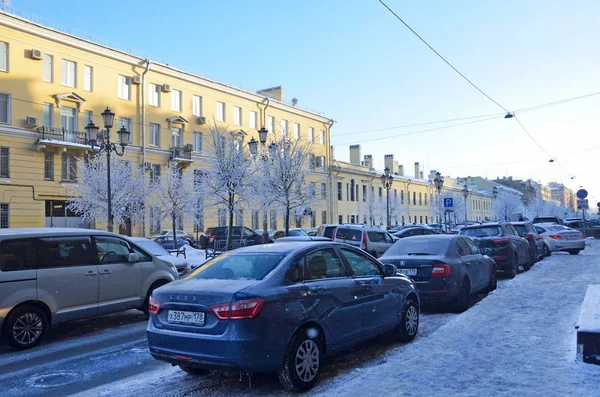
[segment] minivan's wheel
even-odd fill
[[[318,333],[310,334],[307,329],[301,329],[295,334],[290,343],[284,358],[284,362],[278,372],[278,377],[282,385],[287,389],[293,391],[305,391],[311,389],[317,381],[320,375],[322,358],[321,356],[322,348]]]
[[[203,375],[209,372],[209,370],[205,369],[198,368],[186,366],[187,365],[182,365],[180,364],[179,366],[181,370],[188,374],[197,376],[199,375]]]
[[[21,350],[31,348],[39,344],[45,335],[48,325],[48,321],[45,313],[41,308],[34,306],[27,305],[17,309],[9,315],[5,323],[4,334],[10,344],[16,349]]]
[[[158,281],[153,284],[152,284],[148,290],[142,306],[140,310],[147,316],[149,316],[148,307],[149,303],[149,299],[152,294],[153,291],[158,288],[168,283],[167,281]]]
[[[571,250],[567,251],[570,253],[568,254],[574,255],[578,255],[580,252],[581,251],[577,249],[575,250]]]
[[[455,311],[459,312],[463,312],[468,309],[470,294],[470,285],[469,280],[465,278],[462,283],[460,291],[454,303],[454,307]]]
[[[544,244],[543,247],[543,258],[551,256],[551,252],[546,244]]]
[[[403,306],[398,327],[396,334],[398,341],[405,343],[413,340],[417,334],[419,323],[419,306],[416,300],[412,298],[408,298]]]
[[[489,285],[487,289],[487,293],[488,292],[494,291],[497,287],[497,279],[496,270],[494,267],[492,270],[491,277]]]

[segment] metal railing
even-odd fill
[[[73,131],[62,128],[58,128],[42,126],[37,128],[41,140],[51,140],[89,145],[86,132]]]
[[[175,159],[179,159],[192,160],[192,151],[184,147],[172,147],[171,150],[171,160]]]

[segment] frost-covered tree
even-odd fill
[[[105,156],[99,155],[86,158],[77,159],[77,165],[80,170],[78,183],[72,187],[67,188],[67,193],[71,197],[67,207],[88,222],[102,222],[107,224],[107,229],[111,232],[114,225],[119,226],[124,225],[129,220],[135,222],[143,220],[144,209],[143,198],[139,193],[144,191],[144,173],[142,168],[132,167],[130,162],[125,160],[118,156],[111,156],[110,170],[111,174],[111,204],[113,219],[113,226],[108,223],[107,163]]]
[[[494,212],[498,220],[509,221],[513,214],[521,212],[523,206],[521,196],[521,194],[504,189],[500,189],[497,197],[494,203]]]

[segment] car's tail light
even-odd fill
[[[367,250],[367,235],[365,231],[362,231],[362,236],[361,249],[366,250]]]
[[[210,235],[208,241],[210,243],[212,243],[215,239],[215,235]]]
[[[507,238],[492,238],[492,240],[491,240],[494,245],[506,245],[509,243],[509,239]]]
[[[582,232],[580,235],[581,240],[582,239],[584,239],[584,235]]]
[[[254,299],[248,300],[234,302],[230,304],[225,304],[213,306],[210,307],[211,310],[219,320],[230,320],[253,319],[257,317],[264,303],[264,299]]]
[[[558,235],[549,235],[549,237],[553,239],[558,240],[562,239],[562,236]]]
[[[158,301],[151,296],[150,295],[148,306],[148,310],[149,314],[157,315],[160,310],[161,306],[161,302]]]
[[[436,264],[435,262],[432,271],[432,277],[446,277],[450,276],[451,272],[451,269],[449,265],[442,262],[437,262]]]
[[[536,237],[536,241],[540,241],[544,239],[541,237]]]
[[[183,270],[183,274],[187,274],[190,270],[190,267],[187,262],[184,265]]]

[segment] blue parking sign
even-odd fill
[[[444,198],[444,208],[453,208],[453,198]]]

